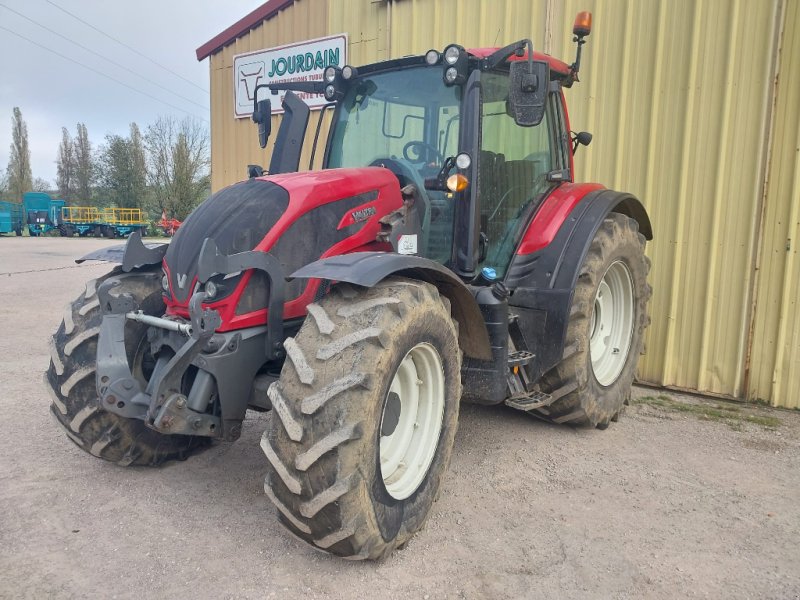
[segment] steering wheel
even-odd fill
[[[443,155],[434,146],[422,141],[409,141],[403,148],[403,155],[406,160],[413,163],[435,163],[440,165],[444,163],[445,159]],[[410,152],[414,148],[416,156],[412,157]]]

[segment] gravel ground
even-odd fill
[[[48,363],[47,336],[58,327],[65,303],[81,292],[85,281],[108,270],[108,264],[75,266],[71,258],[113,242],[103,240],[0,238],[0,407],[8,425],[0,441],[0,598],[115,598],[535,598],[676,598],[800,598],[800,413],[732,405],[636,388],[637,401],[607,431],[574,429],[546,424],[510,409],[463,406],[452,465],[427,525],[406,547],[381,563],[350,563],[315,552],[285,533],[262,489],[265,460],[257,443],[270,415],[251,413],[237,444],[219,444],[197,457],[159,469],[119,468],[82,453],[56,427],[48,413],[49,400],[40,378]]]

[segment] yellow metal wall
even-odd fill
[[[212,188],[217,189],[242,178],[247,162],[268,163],[268,153],[258,152],[252,123],[233,119],[232,56],[239,53],[340,32],[349,34],[348,62],[357,65],[442,47],[455,41],[467,47],[502,45],[530,36],[536,47],[571,63],[575,51],[570,34],[573,17],[580,10],[592,10],[595,28],[585,47],[580,84],[567,91],[572,129],[593,132],[592,146],[578,150],[577,180],[595,181],[636,194],[649,209],[656,237],[647,250],[653,262],[652,324],[647,334],[647,353],[639,364],[641,380],[714,394],[759,397],[780,405],[797,405],[788,392],[800,385],[800,319],[796,315],[800,265],[796,256],[800,166],[797,162],[800,53],[798,49],[797,0],[390,0],[299,0],[292,7],[212,57]],[[780,38],[784,42],[780,86],[773,87]],[[764,197],[770,138],[774,141],[769,166],[771,181]],[[753,349],[750,373],[747,369],[750,343]]]
[[[641,380],[711,393],[742,396],[752,298],[753,266],[765,158],[778,2],[763,0],[682,0],[570,1],[558,3],[553,22],[566,23],[579,8],[594,10],[596,35],[589,39],[583,83],[570,94],[572,127],[593,131],[596,140],[583,156],[578,155],[578,176],[632,192],[641,198],[650,213],[656,237],[649,250],[653,263],[651,282],[655,291],[651,306],[652,323],[647,338],[647,352],[640,364]],[[566,26],[553,29],[553,51],[558,54],[570,53],[572,44]]]
[[[256,125],[248,118],[234,118],[233,57],[239,54],[287,44],[293,42],[322,37],[328,34],[328,16],[327,3],[322,0],[300,0],[281,11],[277,16],[263,23],[210,57],[211,123],[211,188],[215,191],[247,177],[246,168],[248,164],[260,164],[267,168],[275,138],[273,134],[266,149],[262,150],[258,146]],[[301,164],[308,166],[310,144],[305,144]],[[277,131],[280,117],[273,117],[273,132]],[[314,112],[311,121],[315,126],[318,113]]]
[[[749,397],[761,399],[776,405],[796,408],[800,407],[800,272],[798,249],[800,243],[800,2],[793,0],[786,5],[785,25],[781,44],[780,61],[766,196],[764,204],[761,243],[758,259],[756,305],[747,392]]]

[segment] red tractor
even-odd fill
[[[327,67],[322,81],[271,85],[271,93],[283,92],[283,116],[268,174],[251,164],[249,179],[213,194],[185,220],[170,244],[146,246],[133,234],[125,247],[83,257],[121,262],[69,306],[54,339],[46,383],[53,393],[52,412],[69,437],[86,452],[121,465],[153,465],[184,458],[215,440],[236,441],[247,409],[273,412],[261,444],[267,459],[266,493],[289,531],[317,548],[348,558],[380,558],[406,542],[425,522],[451,457],[461,401],[506,405],[552,422],[604,429],[619,416],[629,395],[648,320],[645,241],[653,236],[646,211],[633,195],[573,181],[573,153],[592,136],[571,133],[562,91],[577,81],[581,46],[589,32],[589,13],[576,20],[577,57],[572,65],[533,51],[529,39],[498,49],[467,50],[458,45],[361,67]],[[321,171],[297,172],[310,111],[294,92],[323,93],[333,114]],[[270,133],[271,100],[255,98],[254,114],[263,148]]]

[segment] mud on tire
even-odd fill
[[[123,466],[134,465],[155,466],[169,460],[183,460],[193,452],[209,445],[207,438],[176,435],[163,435],[146,427],[143,421],[123,418],[99,409],[95,378],[97,345],[102,315],[96,290],[101,283],[112,277],[122,281],[117,290],[134,295],[144,313],[161,316],[165,307],[161,298],[160,271],[123,273],[118,267],[109,273],[87,283],[85,292],[67,305],[62,323],[50,341],[51,363],[43,379],[52,399],[51,412],[68,437],[85,452]],[[141,361],[142,344],[146,342],[146,328],[131,321],[126,327],[126,341],[129,363],[134,365],[134,375],[143,376]]]
[[[651,287],[646,283],[651,261],[644,255],[645,238],[638,230],[638,223],[633,219],[619,213],[611,213],[600,226],[580,270],[573,296],[563,358],[559,364],[544,375],[541,384],[542,390],[559,398],[553,404],[537,411],[544,418],[559,423],[593,426],[603,429],[618,418],[629,397],[639,356],[642,352],[644,332],[650,321],[647,311],[647,303],[651,295]],[[615,270],[628,273],[632,292],[632,302],[626,318],[629,322],[630,332],[628,352],[618,369],[611,369],[598,377],[593,366],[591,344],[598,290],[613,265],[623,265]],[[597,380],[605,378],[604,384]]]
[[[408,540],[424,524],[450,460],[461,394],[460,371],[461,358],[456,329],[448,302],[430,283],[394,278],[369,289],[340,284],[318,303],[308,306],[309,314],[297,336],[286,340],[287,359],[279,380],[268,390],[273,407],[271,424],[261,440],[269,465],[264,491],[278,509],[279,520],[297,537],[319,549],[350,559],[374,559],[383,557]],[[385,428],[396,373],[416,348],[434,349],[441,362],[443,400],[440,434],[431,444],[432,458],[419,485],[406,487],[407,498],[393,490],[392,476],[383,482],[381,441],[394,434]],[[417,417],[413,427],[425,427],[425,419]],[[415,383],[426,389],[421,373]]]

